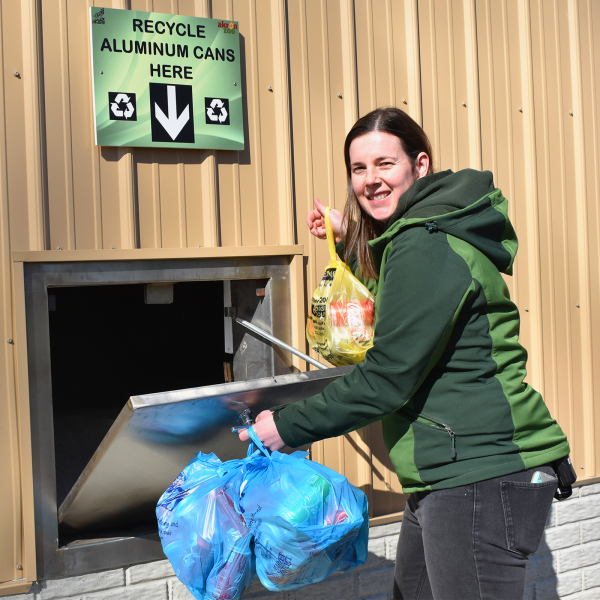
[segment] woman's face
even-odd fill
[[[377,221],[386,222],[396,210],[400,197],[416,180],[426,175],[429,167],[429,156],[423,152],[418,155],[414,167],[403,149],[399,138],[386,132],[374,131],[361,136],[352,141],[349,148],[352,186],[362,208]]]

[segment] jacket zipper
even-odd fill
[[[456,457],[455,432],[446,424],[422,416],[406,407],[402,407],[398,412],[402,413],[409,418],[419,422],[424,425],[440,430],[444,430],[449,434],[451,441],[451,446],[450,455],[451,459],[455,459]]]

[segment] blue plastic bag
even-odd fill
[[[238,507],[240,487],[243,481],[245,461],[235,460],[222,463],[214,454],[206,455],[199,452],[161,497],[156,508],[160,536],[164,552],[171,563],[177,576],[197,600],[236,600],[250,584],[256,574],[254,557],[251,547],[252,536]]]
[[[249,434],[259,450],[248,460],[241,489],[240,509],[243,513],[248,527],[254,536],[254,546],[257,573],[263,585],[273,591],[292,590],[321,581],[336,571],[349,571],[367,560],[369,519],[367,498],[361,490],[351,485],[345,477],[324,466],[306,459],[307,453],[298,451],[290,455],[268,451],[250,427]]]

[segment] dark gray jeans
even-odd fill
[[[539,546],[556,486],[555,480],[539,484],[530,483],[533,473],[538,470],[554,476],[552,466],[545,466],[456,488],[411,494],[405,509],[397,551],[393,598],[407,600],[517,600],[523,598],[526,566],[529,557]]]

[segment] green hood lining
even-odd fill
[[[402,218],[429,218],[457,211],[467,207],[494,191],[493,174],[489,171],[479,171],[472,169],[465,169],[454,173],[451,169],[429,175],[417,180],[401,197],[396,210],[387,223],[388,230],[397,221]]]

